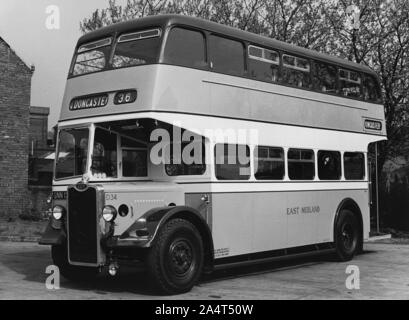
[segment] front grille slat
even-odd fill
[[[68,190],[68,234],[69,254],[70,262],[75,263],[94,264],[98,264],[98,246],[97,219],[97,189],[90,187],[85,190],[78,190],[74,187],[70,187]]]

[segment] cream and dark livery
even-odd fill
[[[53,215],[41,241],[45,245],[51,245],[54,261],[67,278],[89,278],[107,265],[114,274],[122,259],[139,260],[146,263],[154,284],[167,294],[190,290],[202,273],[216,268],[298,254],[335,250],[341,259],[351,259],[369,236],[369,173],[367,169],[367,150],[370,143],[386,139],[384,112],[375,73],[363,66],[253,34],[195,18],[164,15],[116,24],[85,35],[79,40],[71,67],[61,111],[53,188]],[[155,129],[164,128],[172,131],[175,127],[202,136],[206,163],[192,167],[155,164],[148,157],[155,145],[150,136]],[[250,159],[248,176],[234,178],[234,168],[223,176],[214,162],[216,144],[247,144]],[[267,161],[282,177],[260,177],[254,163],[260,158],[255,151],[260,145],[279,154]],[[319,157],[323,151],[336,158],[339,174],[335,178],[322,176]],[[244,141],[237,136],[226,141],[225,136],[207,133],[227,128],[236,131],[257,132],[257,141]],[[300,167],[293,163],[305,159]],[[327,76],[325,85],[319,81]],[[311,178],[303,170],[312,172]],[[292,158],[298,152],[299,160]]]

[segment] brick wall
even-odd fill
[[[27,66],[10,48],[0,37],[0,218],[16,218],[19,214],[27,211],[29,203],[28,198],[28,147],[29,143],[28,138],[29,113],[31,82],[32,71]]]

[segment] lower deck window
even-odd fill
[[[314,152],[313,150],[295,149],[289,149],[288,154],[288,172],[290,180],[313,180],[315,176],[315,169]]]
[[[255,151],[255,161],[256,171],[255,176],[256,180],[282,180],[285,174],[284,155],[284,151],[282,148],[268,147],[257,147]]]
[[[341,176],[341,156],[340,152],[328,151],[318,151],[318,175],[320,180],[340,180]]]
[[[122,149],[122,167],[123,165],[122,173],[123,177],[147,177],[147,150],[136,150],[128,149],[130,150]]]
[[[248,146],[243,145],[221,144],[217,144],[215,148],[215,164],[216,176],[218,180],[248,180],[250,177],[250,150]]]
[[[364,154],[360,153],[346,152],[344,155],[344,163],[345,179],[348,180],[363,180],[365,177],[365,161]]]
[[[182,143],[182,146],[177,150],[180,150],[181,154],[174,155],[176,151],[173,143],[169,145],[170,150],[169,151],[170,158],[165,165],[165,171],[168,176],[183,176],[202,175],[206,172],[205,153],[205,144],[203,140],[199,142]]]

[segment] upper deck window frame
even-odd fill
[[[356,84],[362,85],[362,75],[361,73],[357,71],[339,67],[339,71],[338,72],[339,76],[339,81],[344,81]],[[352,79],[351,76],[352,73],[354,73],[358,75],[360,79],[356,80]],[[345,72],[349,75],[348,76],[347,78],[341,76],[341,72]]]
[[[283,53],[282,56],[282,64],[283,68],[287,68],[292,69],[303,72],[307,73],[311,73],[311,63],[310,59],[306,57],[302,57],[295,55],[287,53]],[[304,61],[308,62],[308,68],[303,68],[298,66],[297,61],[299,60],[306,60]],[[294,65],[291,65],[285,62],[285,57],[294,58]]]
[[[121,34],[116,42],[117,43],[123,43],[133,41],[158,37],[160,37],[162,36],[162,32],[161,28],[151,28],[153,29],[148,29],[146,30],[128,33]],[[157,34],[153,35],[146,36],[142,36],[135,38],[125,39],[127,40],[122,40],[121,38],[125,37],[129,37],[135,35],[137,35],[145,33],[154,32],[152,31],[157,31]]]
[[[76,53],[76,55],[89,51],[91,51],[100,48],[112,45],[113,41],[113,38],[111,37],[107,37],[100,40],[93,41],[88,43],[86,43],[80,46],[79,47]],[[105,41],[106,43],[103,42]]]
[[[251,59],[260,61],[268,63],[278,65],[279,67],[280,63],[281,59],[280,60],[280,55],[279,51],[271,49],[268,49],[251,44],[249,45],[248,46],[248,58]],[[277,54],[277,59],[276,61],[266,58],[265,55],[266,52],[271,52]],[[251,54],[250,51],[253,48],[258,49],[262,51],[262,57],[258,57]]]

